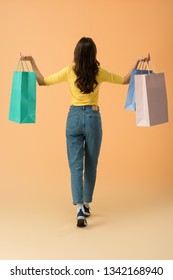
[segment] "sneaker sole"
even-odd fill
[[[87,225],[87,223],[85,219],[78,219],[77,222],[77,226],[80,227],[86,227]]]

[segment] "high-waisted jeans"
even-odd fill
[[[68,114],[66,128],[67,151],[68,157],[69,165],[71,173],[71,180],[72,198],[74,204],[78,204],[86,202],[88,203],[92,201],[93,193],[96,180],[96,175],[98,159],[101,145],[102,137],[102,128],[100,112],[92,109],[92,106],[88,105],[86,106],[71,106]]]

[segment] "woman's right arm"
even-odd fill
[[[39,70],[37,66],[33,57],[31,56],[22,56],[21,59],[23,60],[30,61],[33,71],[36,72],[36,77],[37,81],[40,86],[45,86],[46,84],[44,80],[44,77]]]
[[[140,62],[149,62],[150,60],[150,54],[148,54],[148,57],[139,57],[136,62],[134,66],[131,68],[133,69],[129,69],[131,70],[124,76],[124,80],[123,84],[129,84],[132,72],[135,68],[136,70]]]

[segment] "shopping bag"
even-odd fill
[[[12,121],[19,123],[35,123],[36,115],[36,73],[34,72],[29,72],[29,69],[25,70],[24,64],[20,58],[20,60],[18,66],[20,65],[20,71],[17,67],[17,71],[14,71],[13,76],[10,104],[9,115],[9,120]]]
[[[136,111],[136,105],[135,88],[135,75],[139,75],[146,74],[149,72],[152,73],[152,71],[151,70],[141,69],[136,69],[132,70],[132,72],[129,85],[127,94],[126,99],[125,105],[124,109],[135,111]]]
[[[164,73],[154,73],[152,74],[136,75],[135,78],[136,105],[136,125],[139,126],[151,126],[160,124],[168,122],[168,110],[167,97],[165,79]]]

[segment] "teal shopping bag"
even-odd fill
[[[22,71],[15,71],[13,75],[10,104],[9,115],[9,120],[18,123],[35,123],[36,119],[36,72],[34,72],[24,71],[24,67],[22,62],[20,59],[20,63],[22,66]]]

